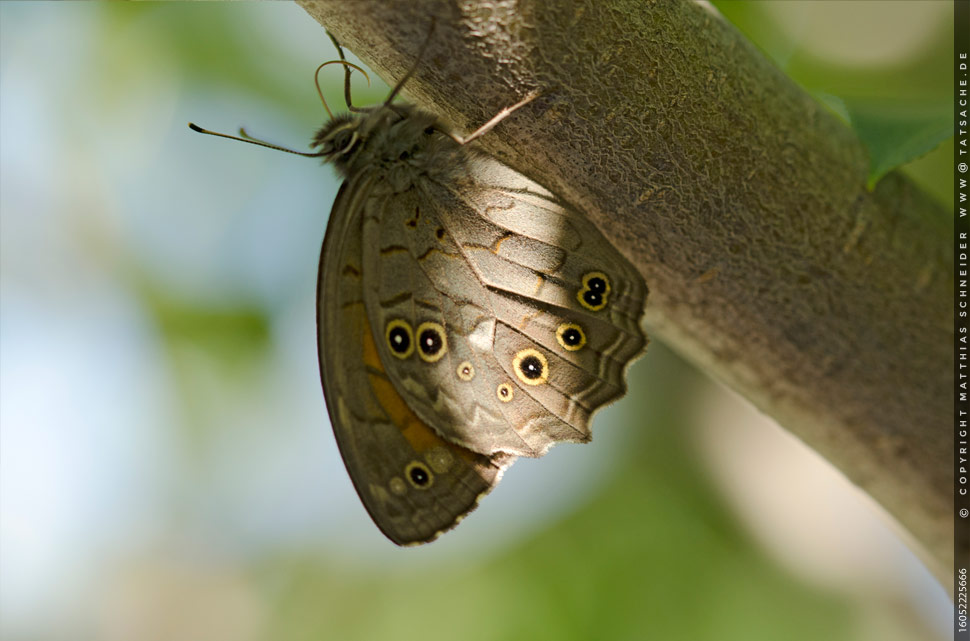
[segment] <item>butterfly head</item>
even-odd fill
[[[362,119],[359,114],[351,114],[338,115],[321,127],[314,136],[311,146],[319,157],[323,158],[324,162],[333,162],[338,169],[344,173],[363,143],[362,126]]]
[[[346,178],[360,171],[385,170],[390,167],[401,169],[408,175],[417,175],[429,172],[436,158],[441,158],[441,147],[448,149],[454,146],[446,144],[452,140],[443,136],[434,116],[406,103],[391,105],[386,104],[357,109],[353,112],[334,116],[316,132],[310,146],[313,151],[309,155],[320,158],[326,163],[331,163]]]

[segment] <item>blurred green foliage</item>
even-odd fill
[[[692,394],[703,386],[695,371],[657,344],[649,355],[655,366],[636,368],[630,388],[650,391],[649,396],[624,400],[625,429],[642,429],[616,464],[610,482],[590,501],[493,557],[422,569],[353,567],[339,560],[297,554],[268,559],[255,570],[258,583],[274,586],[274,598],[283,608],[274,611],[267,638],[276,641],[309,641],[322,638],[349,641],[378,639],[483,641],[487,640],[570,641],[641,639],[745,641],[766,640],[807,641],[852,639],[853,616],[846,602],[805,586],[777,568],[738,527],[718,497],[690,445]]]
[[[886,173],[922,157],[940,146],[943,141],[951,139],[954,133],[953,115],[949,104],[942,101],[925,105],[873,103],[851,101],[846,103],[851,125],[868,149],[870,156],[870,173],[868,186],[871,190]]]
[[[940,20],[927,39],[933,44],[919,48],[912,54],[887,63],[856,65],[820,57],[810,50],[799,47],[778,23],[779,11],[765,11],[766,2],[743,2],[735,0],[716,0],[712,3],[782,69],[793,79],[846,120],[866,147],[870,156],[869,189],[888,172],[900,168],[918,181],[926,190],[952,209],[953,194],[950,165],[953,155],[953,131],[951,75],[952,45],[952,25]],[[846,2],[871,20],[872,32],[878,34],[886,25],[880,21],[886,17],[878,3]],[[950,3],[930,2],[922,3],[932,10],[927,16],[936,20],[940,7],[948,11]],[[918,8],[919,2],[898,2]]]

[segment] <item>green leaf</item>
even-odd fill
[[[954,134],[952,113],[947,105],[938,103],[894,105],[883,102],[857,101],[843,98],[842,102],[851,125],[868,150],[870,163],[867,185],[870,191],[880,179],[891,170],[916,159],[932,150]]]

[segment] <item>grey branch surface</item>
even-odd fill
[[[893,173],[867,192],[867,153],[850,129],[794,84],[737,31],[707,7],[684,0],[381,0],[304,0],[299,4],[391,84],[411,68],[434,15],[438,24],[427,54],[403,92],[465,135],[535,89],[543,94],[474,143],[556,192],[581,209],[639,269],[651,290],[646,317],[649,332],[750,400],[834,464],[910,531],[941,581],[952,566],[952,445],[950,440],[953,259],[947,213],[902,176]]]

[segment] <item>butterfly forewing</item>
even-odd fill
[[[490,458],[445,441],[413,412],[392,384],[376,348],[377,332],[372,331],[365,309],[362,284],[361,203],[366,200],[366,189],[352,180],[341,189],[332,212],[321,256],[318,286],[318,336],[321,373],[328,409],[338,446],[359,496],[376,524],[396,544],[426,543],[453,526],[498,482],[509,459]]]

